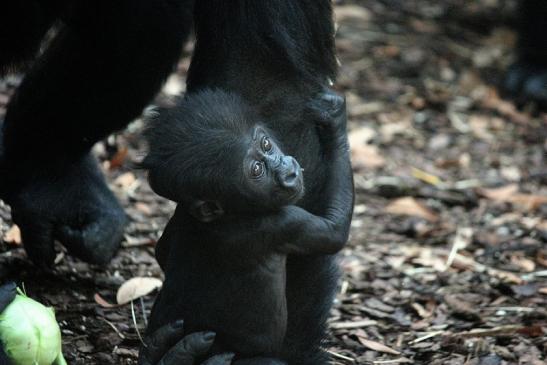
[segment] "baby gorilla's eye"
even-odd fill
[[[262,142],[262,147],[263,151],[267,152],[271,151],[272,147],[272,144],[269,138],[267,137],[263,137]]]
[[[264,166],[262,162],[256,161],[255,161],[252,166],[251,171],[252,176],[255,177],[259,177],[263,175],[264,171]]]

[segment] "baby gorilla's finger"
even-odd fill
[[[200,365],[228,365],[232,364],[232,360],[234,356],[235,355],[231,353],[227,353],[225,354],[217,355],[209,359]]]
[[[164,354],[168,352],[184,335],[184,321],[179,320],[162,327],[146,338],[145,342],[145,346],[142,347],[139,358],[139,364],[144,365],[152,365],[160,361]]]
[[[173,347],[161,360],[158,365],[194,365],[197,358],[205,355],[210,349],[213,343],[216,334],[212,332],[197,332],[186,336]]]
[[[11,282],[8,283],[0,287],[0,312],[4,311],[5,308],[12,302],[16,295],[17,291],[16,292],[17,287],[15,283]]]

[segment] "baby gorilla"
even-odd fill
[[[167,279],[153,310],[149,331],[180,318],[185,319],[185,328],[191,332],[207,330],[216,331],[215,352],[235,352],[240,364],[285,364],[274,358],[280,354],[287,326],[286,279],[286,260],[288,254],[334,254],[347,238],[332,232],[322,219],[294,205],[304,194],[303,173],[297,160],[283,153],[281,144],[271,132],[259,123],[258,115],[237,96],[220,91],[203,91],[188,96],[176,107],[152,119],[147,136],[151,149],[143,164],[148,169],[151,186],[159,194],[180,203],[158,244],[156,254]],[[339,156],[347,157],[347,139],[343,98],[327,91],[310,102],[308,109],[321,135],[325,154],[334,161]],[[324,198],[336,202],[337,197],[335,193]]]

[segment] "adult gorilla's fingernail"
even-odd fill
[[[212,332],[207,332],[203,335],[203,339],[208,342],[211,341],[213,341],[216,335],[216,333]]]
[[[184,327],[184,321],[182,320],[178,320],[174,322],[172,326],[175,329],[180,329]]]

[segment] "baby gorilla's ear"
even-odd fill
[[[198,200],[191,203],[189,207],[189,212],[193,217],[202,222],[206,223],[211,222],[219,218],[224,215],[224,211],[218,201],[208,201]]]

